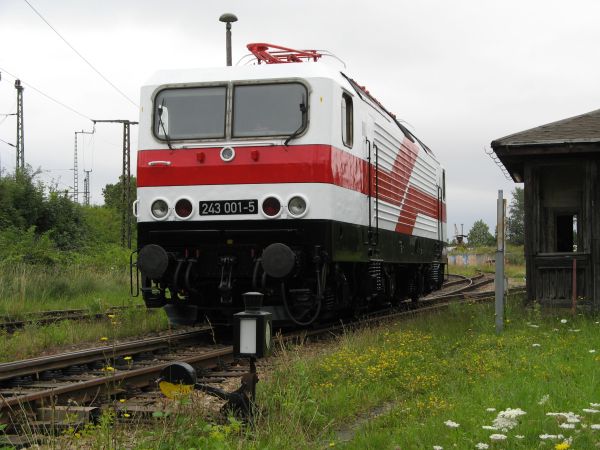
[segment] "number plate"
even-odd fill
[[[258,201],[254,199],[252,200],[236,200],[214,201],[201,201],[199,204],[199,211],[201,216],[216,215],[231,215],[258,214]]]

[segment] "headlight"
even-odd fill
[[[221,158],[224,162],[228,162],[233,160],[235,156],[235,152],[233,148],[231,147],[225,147],[221,149],[220,154]]]
[[[307,207],[306,200],[299,196],[294,196],[289,200],[288,205],[288,210],[291,215],[295,217],[299,217],[303,215],[306,211]]]
[[[189,217],[192,213],[193,209],[192,203],[187,199],[181,199],[176,202],[175,208],[175,212],[179,218],[185,218]]]
[[[262,204],[262,209],[264,214],[269,217],[274,217],[278,216],[281,210],[281,204],[279,200],[275,197],[267,197]]]
[[[154,217],[158,219],[161,219],[166,217],[169,211],[169,209],[168,205],[165,200],[159,199],[153,202],[151,206],[151,212]]]

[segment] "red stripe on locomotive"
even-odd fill
[[[236,156],[233,161],[225,162],[220,159],[220,147],[176,150],[139,150],[138,155],[138,187],[284,183],[322,183],[331,184],[369,195],[368,162],[348,152],[329,145],[315,144],[311,145],[277,146],[236,146]],[[402,208],[395,231],[411,234],[418,214],[423,214],[439,221],[441,209],[441,221],[446,221],[446,209],[443,201],[440,208],[437,198],[413,186],[408,186],[418,155],[418,147],[406,138],[391,171],[378,168],[378,199]],[[371,193],[375,196],[375,165],[371,164]],[[153,161],[169,161],[170,165],[148,165]]]

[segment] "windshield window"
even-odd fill
[[[233,137],[275,136],[284,135],[290,135],[301,130],[305,123],[302,110],[306,110],[307,98],[307,91],[304,85],[297,83],[283,83],[279,84],[239,85],[234,87],[233,106]]]
[[[160,138],[177,139],[208,138],[225,138],[226,86],[212,87],[166,89],[158,93],[155,101],[154,128],[155,135]]]

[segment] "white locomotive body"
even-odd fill
[[[275,319],[305,325],[320,319],[420,295],[441,286],[445,262],[443,253],[446,231],[445,208],[445,173],[433,153],[391,115],[382,105],[344,73],[321,62],[290,63],[160,72],[142,89],[137,170],[138,265],[142,276],[142,293],[148,306],[165,306],[175,322],[202,320],[203,315],[225,323],[232,313],[241,309],[241,293],[252,290],[262,291]]]

